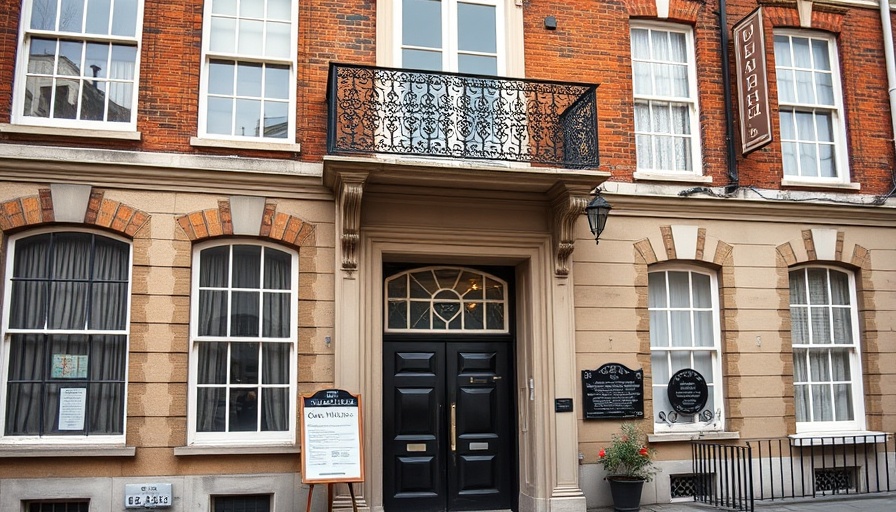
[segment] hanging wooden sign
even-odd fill
[[[361,405],[360,395],[352,395],[345,390],[330,389],[320,391],[310,396],[303,396],[300,402],[302,452],[302,482],[308,484],[323,483],[360,482],[364,481],[363,445]]]

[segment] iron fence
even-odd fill
[[[329,153],[382,153],[386,154],[500,160],[554,165],[572,168],[593,168],[598,165],[596,85],[377,67],[331,63],[327,97],[329,115],[327,140]]]
[[[824,496],[892,492],[896,477],[896,465],[892,462],[896,454],[896,443],[892,434],[875,433],[855,435],[797,437],[746,440],[737,445],[698,441],[692,442],[692,456],[696,487],[696,500],[721,508],[752,512],[756,501],[819,497]]]

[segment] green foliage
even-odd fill
[[[610,476],[621,476],[633,478],[642,478],[649,482],[657,471],[653,464],[653,459],[655,451],[647,447],[646,437],[635,423],[624,423],[621,427],[620,432],[612,435],[612,441],[608,448],[599,450],[599,461]]]

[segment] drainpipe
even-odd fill
[[[896,150],[896,59],[894,59],[894,40],[891,22],[891,16],[889,0],[879,0],[884,44],[884,52],[887,72],[891,121],[894,138],[894,150]],[[894,189],[887,195],[891,197],[896,190],[896,162],[894,162]]]
[[[726,0],[719,0],[719,10],[718,14],[720,21],[721,45],[722,82],[724,86],[724,96],[726,123],[726,139],[728,176],[729,182],[725,189],[726,194],[733,194],[739,187],[739,179],[736,156],[734,128],[734,114],[732,106],[731,84],[732,84],[729,60],[729,33],[727,21],[727,11]],[[894,99],[893,91],[891,87],[891,105]],[[883,4],[889,0],[880,0]]]

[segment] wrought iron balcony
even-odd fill
[[[368,153],[514,161],[575,168],[595,168],[598,164],[596,113],[596,85],[375,67],[332,63],[330,67],[328,90],[328,150],[329,154]]]

